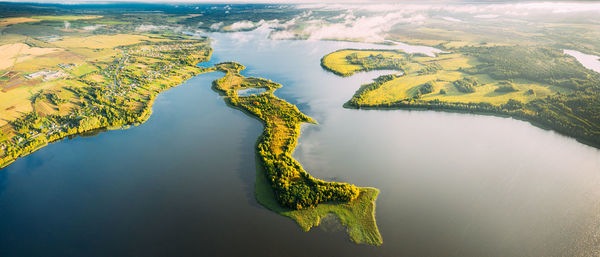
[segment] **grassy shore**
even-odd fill
[[[257,167],[255,189],[255,194],[259,203],[280,214],[291,218],[296,221],[303,230],[307,231],[320,224],[321,219],[326,216],[332,214],[338,217],[342,225],[346,227],[350,238],[353,242],[374,245],[382,245],[382,239],[377,227],[375,219],[375,201],[379,192],[376,188],[359,188],[349,184],[324,181],[311,177],[291,155],[296,145],[300,130],[300,124],[306,122],[316,123],[315,121],[301,113],[296,107],[274,96],[273,92],[282,85],[264,79],[243,77],[238,73],[245,68],[238,63],[218,63],[217,69],[225,73],[224,77],[213,82],[213,88],[224,97],[229,106],[243,111],[262,122],[266,128],[257,142]],[[236,91],[249,88],[265,88],[267,92],[255,95],[245,96],[238,96]]]
[[[367,50],[345,49],[333,52],[323,57],[321,65],[326,69],[340,76],[350,76],[357,72],[381,69],[389,69],[395,65],[400,73],[381,76],[373,82],[361,86],[354,95],[344,106],[348,108],[401,109],[413,108],[457,111],[508,116],[528,121],[537,126],[551,129],[566,135],[574,137],[579,141],[596,147],[600,147],[600,121],[596,111],[600,108],[600,81],[597,73],[586,69],[573,58],[556,49],[512,46],[501,47],[465,47],[433,57],[405,53],[393,50]]]

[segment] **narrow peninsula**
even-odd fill
[[[216,65],[217,70],[226,73],[224,77],[213,82],[213,89],[219,92],[231,107],[238,109],[259,120],[264,124],[264,131],[256,143],[257,158],[261,164],[257,170],[255,193],[257,200],[266,207],[276,212],[293,219],[306,231],[320,223],[320,219],[329,214],[334,214],[347,229],[350,238],[353,242],[374,245],[382,245],[382,238],[377,227],[375,219],[375,201],[379,191],[374,188],[361,188],[346,183],[328,182],[317,179],[308,174],[296,160],[291,157],[296,145],[302,123],[316,123],[314,120],[300,112],[297,107],[277,97],[272,93],[282,85],[260,78],[245,77],[239,74],[246,67],[234,62],[225,62]],[[267,91],[263,93],[245,96],[239,96],[237,91],[252,88],[260,88]]]

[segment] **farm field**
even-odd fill
[[[93,129],[118,126],[141,122],[148,116],[149,109],[156,94],[202,71],[193,64],[209,59],[211,50],[205,39],[174,38],[158,35],[121,34],[112,35],[90,35],[66,36],[57,40],[41,43],[13,43],[0,45],[0,125],[2,133],[0,144],[3,150],[0,156],[0,166],[4,166],[46,144],[69,135]],[[62,20],[76,20],[81,17],[56,17]],[[96,19],[95,15],[85,19]]]

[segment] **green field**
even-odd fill
[[[75,76],[80,77],[87,74],[97,71],[97,68],[93,66],[88,63],[84,63],[72,69],[71,71]]]

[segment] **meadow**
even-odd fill
[[[556,49],[544,47],[510,46],[464,46],[449,52],[441,53],[434,57],[391,50],[358,50],[348,49],[336,51],[323,57],[321,65],[327,70],[341,76],[349,76],[358,72],[380,69],[387,70],[391,69],[390,62],[398,62],[397,74],[383,76],[368,84],[363,85],[347,103],[346,106],[356,108],[421,108],[447,110],[462,110],[507,115],[531,121],[540,126],[548,127],[592,145],[598,145],[600,141],[600,121],[595,114],[600,100],[600,83],[597,73],[585,68],[573,58]]]

